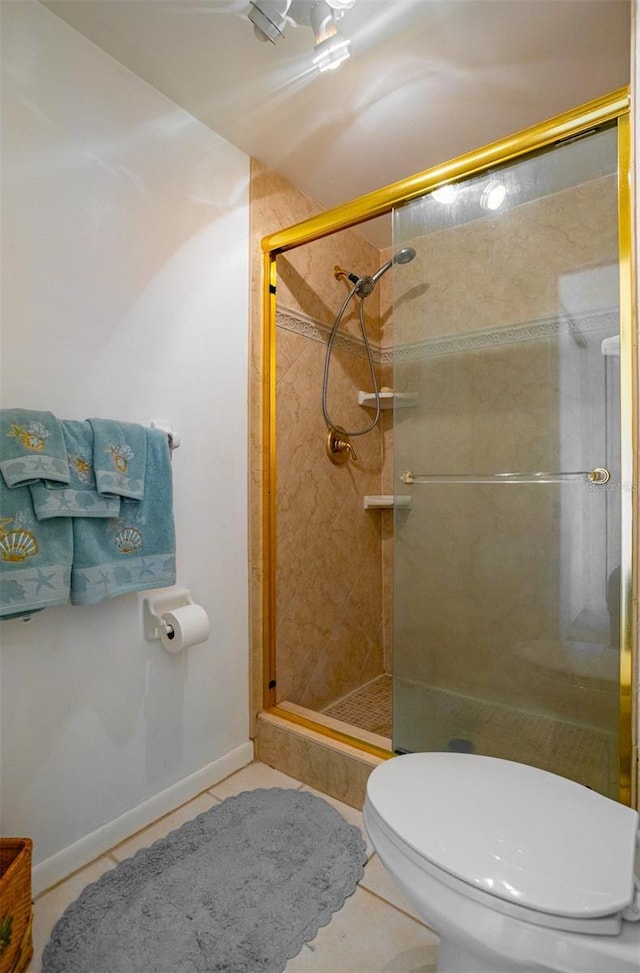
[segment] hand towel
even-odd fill
[[[67,453],[70,481],[68,485],[39,481],[29,486],[36,518],[40,520],[61,517],[88,517],[107,518],[118,517],[120,509],[120,498],[98,496],[93,469],[94,438],[91,425],[86,421],[62,420],[61,425]]]
[[[64,518],[40,523],[35,519],[28,487],[8,488],[0,476],[0,619],[23,616],[46,607],[63,604],[69,600],[72,556],[72,524],[70,519]]]
[[[0,470],[7,486],[11,488],[24,486],[41,479],[65,483],[69,483],[69,473],[65,443],[60,423],[52,413],[22,409],[0,410]]]
[[[117,496],[140,501],[144,495],[146,456],[146,429],[141,425],[113,420],[97,419],[88,419],[94,434],[94,467],[98,494],[105,496]]]
[[[139,501],[121,500],[120,516],[112,520],[73,518],[74,555],[71,583],[71,603],[76,604],[93,604],[125,593],[175,585],[175,534],[172,505],[173,498],[170,453],[166,434],[156,429],[145,429],[146,453],[144,498]]]

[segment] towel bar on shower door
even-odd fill
[[[607,469],[598,467],[590,471],[564,472],[504,472],[489,474],[416,474],[407,470],[400,478],[404,484],[410,485],[417,483],[474,483],[478,484],[503,483],[556,483],[586,479],[593,484],[600,485],[607,483],[610,479],[610,474]]]

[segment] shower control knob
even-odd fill
[[[357,460],[357,455],[349,439],[344,430],[340,427],[329,427],[328,430],[326,447],[329,458],[336,465],[341,465],[346,462],[350,457],[355,463]]]

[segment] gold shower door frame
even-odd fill
[[[279,717],[378,756],[390,758],[393,754],[352,737],[275,705],[276,663],[276,554],[277,532],[276,509],[276,259],[279,254],[391,212],[394,207],[417,198],[444,185],[570,139],[606,123],[616,121],[618,137],[618,197],[621,370],[621,446],[622,450],[621,493],[621,610],[619,734],[619,801],[630,805],[636,792],[635,767],[633,676],[637,663],[637,638],[632,609],[638,599],[634,567],[636,527],[633,501],[637,479],[637,459],[634,455],[637,401],[634,364],[633,293],[631,198],[630,95],[626,87],[511,136],[363,196],[263,238],[263,430],[262,544],[263,562],[263,708]]]

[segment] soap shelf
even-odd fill
[[[399,393],[392,390],[384,390],[379,392],[380,404],[380,409],[383,410],[395,408],[416,406],[418,397],[417,393]],[[376,408],[376,397],[374,392],[358,391],[358,404],[366,408]]]
[[[364,509],[380,509],[403,508],[409,508],[411,505],[411,497],[407,495],[365,495],[363,501]]]

